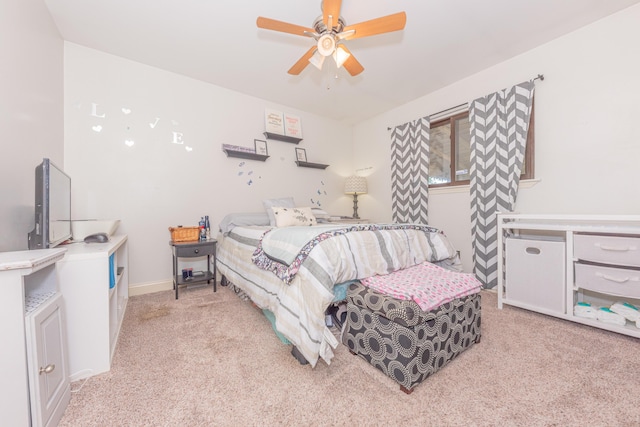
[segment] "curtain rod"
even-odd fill
[[[464,103],[460,104],[443,110],[429,115],[429,117],[435,116],[444,113],[448,111],[457,109],[466,105],[468,105],[468,101]],[[543,74],[539,74],[530,81],[534,81],[539,79],[540,81],[544,81],[544,77],[545,78]],[[387,129],[388,131],[393,130],[391,129],[393,128],[389,127]]]

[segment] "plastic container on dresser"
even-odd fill
[[[640,308],[640,215],[560,215],[498,214],[498,260],[505,260],[498,263],[498,305],[500,309],[505,304],[512,305],[596,327],[640,338],[640,330],[635,323],[627,320],[624,326],[574,314],[574,308],[578,302],[590,303],[594,308],[610,306],[618,302],[626,302]],[[513,243],[524,236],[525,243],[532,235],[534,240],[541,241],[545,247],[537,254],[522,255],[522,249]],[[551,251],[550,245],[559,241],[563,246],[563,250]],[[558,271],[559,264],[564,264],[562,279]],[[535,247],[526,243],[524,247]]]
[[[61,289],[66,309],[66,322],[68,339],[70,376],[72,381],[98,374],[110,370],[111,362],[116,346],[128,299],[128,248],[126,235],[115,235],[110,237],[110,241],[103,243],[80,243],[68,245],[68,250],[65,256],[59,263]]]
[[[56,263],[64,257],[65,249],[57,248],[0,253],[0,287],[2,294],[0,301],[0,340],[2,344],[0,370],[0,424],[10,426],[34,426],[57,425],[70,401],[70,388],[63,306],[59,287]]]

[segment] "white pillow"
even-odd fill
[[[309,207],[297,207],[292,208],[280,207],[272,207],[275,218],[277,227],[300,226],[310,226],[317,225],[316,219]]]
[[[265,226],[270,225],[270,220],[268,216],[265,212],[254,212],[249,213],[233,213],[227,214],[219,224],[219,230],[226,236],[231,230],[237,226]]]
[[[276,226],[276,223],[272,208],[275,207],[284,207],[295,208],[295,203],[293,197],[286,197],[284,198],[269,199],[263,200],[263,205],[269,217],[271,227],[272,226]]]

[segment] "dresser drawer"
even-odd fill
[[[640,266],[640,237],[628,237],[588,234],[576,234],[574,237],[574,258],[582,260],[624,266]]]
[[[174,247],[174,252],[177,257],[198,257],[210,255],[215,255],[215,244],[195,244],[176,244]]]
[[[576,263],[575,266],[575,284],[580,288],[606,294],[624,297],[635,298],[640,298],[640,270],[610,267]]]

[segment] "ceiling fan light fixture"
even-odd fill
[[[333,54],[336,48],[336,42],[333,36],[329,34],[325,34],[318,39],[317,46],[318,52],[323,56],[329,56]]]
[[[347,52],[343,47],[339,46],[338,46],[334,52],[333,57],[336,63],[337,67],[338,68],[343,67],[342,66],[347,59],[351,56],[349,52]]]
[[[321,0],[322,15],[315,19],[312,28],[263,17],[258,17],[256,23],[259,28],[313,38],[315,42],[297,61],[287,72],[292,75],[299,75],[309,63],[321,70],[326,57],[332,56],[338,68],[344,68],[352,76],[358,75],[365,69],[342,42],[358,38],[368,37],[404,29],[406,22],[406,12],[401,12],[346,26],[346,21],[340,16],[342,0]]]
[[[325,59],[325,56],[321,55],[316,49],[316,52],[309,58],[309,62],[313,65],[320,70],[321,70]]]

